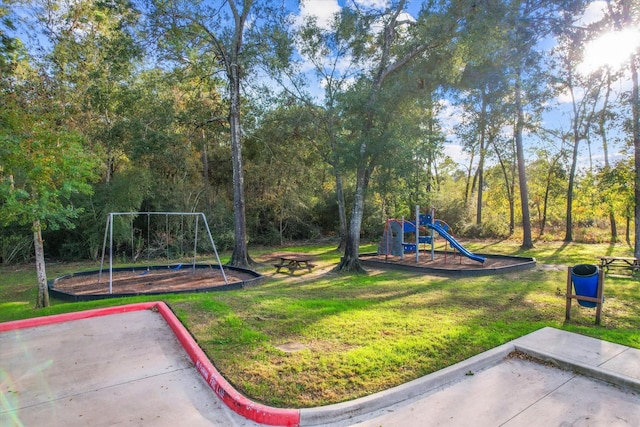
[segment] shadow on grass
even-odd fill
[[[497,240],[486,244],[481,246],[478,246],[477,249],[473,249],[477,252],[482,251],[486,249],[491,248],[495,246],[498,246],[507,240],[506,238],[502,238],[504,239]]]
[[[564,251],[569,247],[570,243],[570,242],[563,241],[560,247],[559,247],[554,251],[553,256],[558,257],[563,254]]]
[[[606,252],[606,256],[613,256],[614,251],[616,247],[616,246],[615,242],[611,242],[607,248]]]

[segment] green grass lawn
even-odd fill
[[[602,325],[594,325],[595,309],[579,308],[574,300],[571,321],[565,324],[566,266],[581,263],[597,263],[597,257],[603,255],[631,256],[628,245],[541,243],[531,250],[521,251],[518,242],[471,241],[464,244],[474,252],[535,256],[540,265],[528,271],[499,275],[469,278],[446,278],[394,271],[370,271],[368,275],[342,275],[330,271],[341,256],[330,246],[314,245],[276,249],[280,251],[310,252],[318,259],[318,275],[297,274],[293,278],[284,274],[274,275],[273,266],[268,261],[256,268],[269,278],[261,286],[240,291],[112,299],[85,303],[64,303],[56,300],[51,308],[35,310],[35,273],[31,266],[5,267],[0,270],[0,321],[141,301],[162,299],[172,308],[224,376],[240,391],[256,401],[283,407],[305,407],[329,404],[359,397],[392,387],[445,367],[545,326],[550,326],[640,348],[640,282],[637,277],[606,277]],[[70,272],[97,268],[89,264],[57,264],[47,267],[50,278]],[[253,258],[264,261],[271,250],[251,250]],[[375,245],[362,246],[361,253],[375,251]]]

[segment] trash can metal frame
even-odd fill
[[[573,299],[592,302],[596,303],[596,315],[595,324],[600,326],[603,298],[604,276],[604,270],[600,268],[598,270],[598,280],[597,297],[590,297],[578,295],[573,292],[572,281],[572,267],[568,267],[567,272],[566,308],[565,316],[565,320],[570,320],[571,303]]]

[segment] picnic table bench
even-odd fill
[[[316,265],[311,262],[312,260],[309,256],[295,255],[281,255],[279,263],[274,264],[274,267],[276,267],[276,273],[280,273],[282,268],[289,270],[289,273],[292,274],[299,269],[307,269],[310,273]]]
[[[604,256],[600,258],[600,267],[604,270],[608,272],[610,268],[614,268],[618,267],[633,270],[631,271],[636,271],[640,270],[640,263],[638,258],[632,257],[622,257]]]

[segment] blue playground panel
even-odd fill
[[[415,232],[416,230],[415,224],[409,221],[404,221],[403,231],[406,233],[411,232]]]
[[[405,254],[406,253],[415,253],[417,249],[417,245],[413,243],[404,243],[403,245]]]

